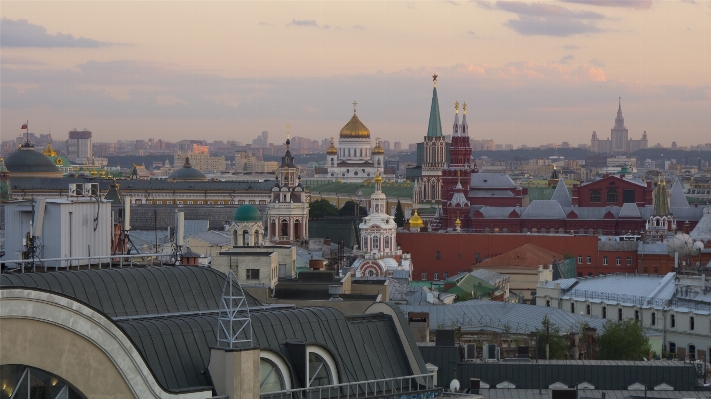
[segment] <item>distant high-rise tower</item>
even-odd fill
[[[620,97],[618,108],[617,115],[615,119],[615,124],[611,131],[611,153],[616,154],[623,154],[628,152],[628,130],[624,124],[624,117],[622,116],[621,105],[621,99]]]
[[[92,148],[92,132],[87,130],[81,131],[74,130],[69,132],[68,147],[68,158],[71,160],[79,160],[93,157]]]
[[[427,134],[424,138],[424,161],[422,165],[422,201],[441,201],[441,183],[442,171],[446,165],[446,143],[442,130],[436,86],[436,73],[433,77],[434,86]]]

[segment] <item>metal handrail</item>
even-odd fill
[[[162,252],[160,253],[148,253],[125,255],[90,256],[80,257],[44,258],[8,260],[1,260],[6,265],[19,264],[23,266],[27,264],[35,264],[35,267],[43,267],[46,272],[48,267],[56,269],[62,269],[71,270],[72,266],[77,266],[77,270],[86,265],[75,261],[89,260],[89,263],[98,261],[99,270],[105,262],[108,266],[108,268],[112,268],[112,261],[119,260],[121,267],[127,266],[131,268],[134,264],[134,258],[162,258],[175,256],[173,253],[168,253]],[[57,262],[62,264],[48,266],[46,262]],[[21,273],[25,273],[24,267],[19,267]],[[128,259],[131,261],[124,264],[124,259]],[[161,259],[161,264],[164,262]]]
[[[380,396],[402,395],[411,392],[433,390],[437,389],[434,384],[434,373],[416,375],[338,384],[280,391],[260,394],[260,399],[306,399],[339,398],[356,399]]]

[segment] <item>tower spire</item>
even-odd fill
[[[439,110],[438,97],[436,87],[436,81],[437,77],[436,73],[433,77],[434,85],[431,106],[429,122],[427,136],[432,137],[439,137],[443,136],[442,131],[440,114]]]
[[[459,114],[458,116],[459,109],[459,105],[458,101],[455,101],[455,119],[454,119],[452,135],[454,137],[459,136],[459,128],[460,130],[459,121]]]

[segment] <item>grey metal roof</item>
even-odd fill
[[[684,208],[689,207],[688,201],[684,193],[684,191],[678,178],[676,178],[670,191],[670,196],[669,203],[670,209],[671,207],[678,208]]]
[[[453,324],[461,327],[465,330],[480,330],[499,331],[508,330],[515,333],[529,333],[539,328],[544,316],[548,316],[550,320],[558,325],[565,331],[577,331],[578,326],[585,323],[601,331],[605,320],[571,313],[557,308],[507,303],[492,301],[471,300],[446,306],[430,305],[401,305],[402,312],[427,312],[430,316],[430,325],[433,329],[440,325],[449,326]]]
[[[188,266],[158,266],[143,268],[132,267],[117,269],[51,272],[47,273],[4,274],[0,276],[0,287],[13,286],[34,287],[72,297],[99,310],[111,318],[167,314],[189,312],[205,312],[218,310],[221,293],[226,277],[223,273],[206,267]],[[259,301],[248,295],[248,306],[262,305]]]
[[[625,203],[622,207],[620,211],[619,216],[621,219],[622,217],[629,218],[641,218],[641,215],[638,206],[634,203]]]
[[[509,176],[504,173],[472,173],[471,176],[470,187],[479,189],[494,188],[516,188],[517,186]]]
[[[669,273],[664,275],[613,274],[580,278],[572,290],[565,292],[562,298],[573,298],[577,300],[587,300],[609,303],[625,303],[638,304],[647,300],[659,300],[663,301],[672,299],[675,291],[674,277],[676,273]]]
[[[496,284],[509,278],[509,276],[489,270],[485,269],[477,269],[469,274],[492,285],[496,285]]]
[[[690,233],[690,237],[695,240],[702,240],[707,243],[711,238],[711,207],[706,207],[704,210],[704,214],[695,227]]]
[[[638,248],[638,242],[634,241],[598,241],[598,251],[636,251]]]
[[[566,214],[572,210],[577,214],[579,219],[602,219],[608,211],[612,213],[616,219],[620,213],[621,207],[615,206],[609,206],[607,207],[573,207],[569,209],[566,209]]]
[[[530,203],[521,216],[521,218],[532,219],[566,219],[567,215],[562,208],[560,203],[555,200],[535,200]]]
[[[490,190],[474,189],[469,191],[469,196],[472,197],[514,197],[514,195],[511,191],[505,190]]]
[[[638,248],[638,254],[668,254],[667,244],[662,242],[645,243],[641,241],[637,242]]]
[[[495,207],[485,206],[480,209],[485,218],[508,218],[510,213],[515,210],[520,213],[524,211],[527,208],[515,207]],[[476,210],[472,209],[471,214]]]
[[[209,244],[221,246],[227,245],[231,245],[231,237],[229,233],[222,231],[205,231],[190,235],[189,237],[201,240]]]
[[[347,317],[337,310],[330,308],[309,308],[267,309],[252,311],[250,316],[253,332],[253,345],[264,350],[270,350],[280,355],[289,364],[296,365],[286,342],[317,343],[328,350],[336,362],[340,383],[404,376],[413,374],[402,342],[390,317],[382,314]],[[143,318],[117,322],[140,350],[161,385],[172,390],[188,389],[212,384],[207,368],[210,360],[210,347],[215,346],[217,321],[215,316],[190,315],[164,318]],[[302,387],[298,378],[294,378],[291,385],[296,388]],[[302,370],[292,369],[293,378]]]
[[[562,207],[568,207],[572,206],[572,200],[565,184],[564,179],[559,179],[558,183],[551,199],[559,202]]]

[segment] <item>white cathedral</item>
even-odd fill
[[[413,267],[409,253],[403,254],[401,250],[397,248],[396,239],[397,225],[393,217],[387,214],[386,205],[386,196],[382,192],[382,178],[377,171],[374,180],[375,190],[371,196],[371,207],[368,216],[364,217],[360,225],[361,241],[360,249],[355,251],[360,256],[351,266],[356,269],[356,277],[394,277],[395,271],[401,271],[400,278],[406,277],[411,279]]]
[[[371,147],[370,131],[360,120],[356,114],[354,101],[354,114],[348,123],[341,129],[338,140],[338,148],[334,144],[333,137],[326,152],[327,156],[325,168],[319,168],[316,173],[317,177],[324,177],[336,179],[346,182],[361,182],[374,178],[377,172],[387,179],[394,179],[396,171],[385,168],[385,160],[384,151],[377,138],[375,147]]]

